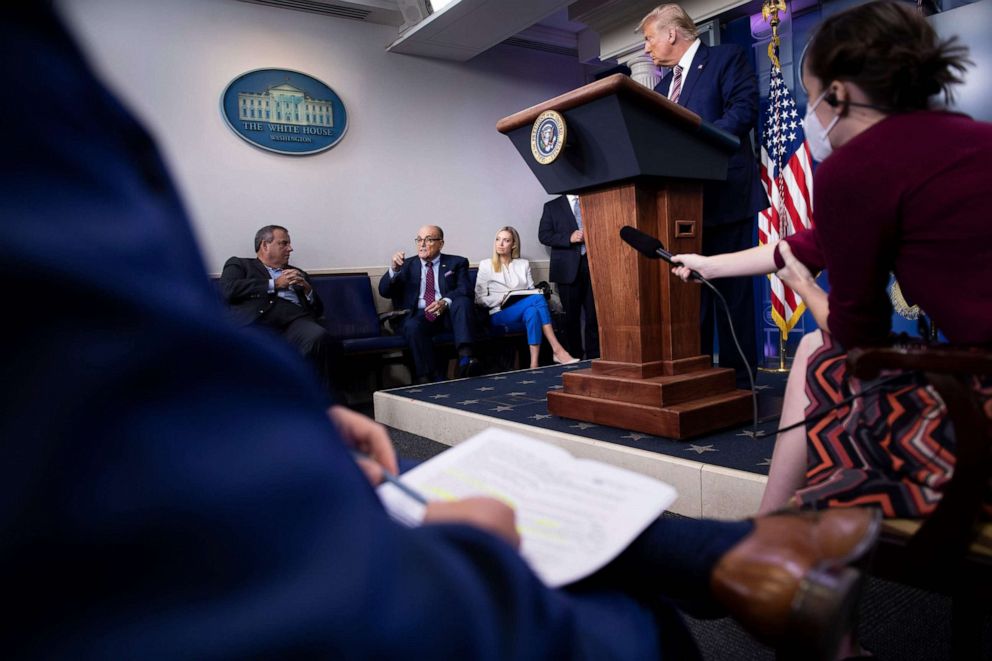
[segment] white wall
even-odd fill
[[[411,252],[417,228],[433,222],[446,229],[445,251],[466,256],[474,263],[489,253],[496,228],[511,223],[522,232],[524,257],[547,259],[547,250],[536,241],[542,203],[549,199],[505,136],[494,130],[498,119],[585,83],[585,69],[572,58],[500,45],[465,65],[389,53],[383,47],[395,37],[395,28],[228,0],[62,0],[58,6],[106,82],[153,131],[185,199],[210,272],[218,272],[226,257],[251,255],[254,230],[268,222],[288,226],[295,244],[294,263],[309,270],[385,265],[396,248]],[[257,68],[287,68],[310,74],[334,88],[350,114],[347,134],[335,148],[310,157],[282,156],[257,149],[231,132],[220,114],[220,95],[234,77]]]

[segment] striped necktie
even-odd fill
[[[669,100],[677,104],[680,95],[682,84],[682,67],[677,64],[674,68],[673,80],[669,96]]]
[[[583,225],[581,211],[578,197],[576,197],[572,206],[573,213],[575,217],[578,229],[583,230]],[[585,256],[587,248],[584,241],[580,246],[580,254]]]
[[[433,263],[428,262],[424,263],[425,273],[425,285],[424,296],[425,308],[429,307],[436,301],[435,284],[435,277]],[[429,313],[425,311],[425,318],[429,321],[434,321],[438,316],[434,313]]]

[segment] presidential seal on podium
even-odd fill
[[[549,110],[540,114],[533,123],[531,134],[531,147],[532,155],[539,164],[546,165],[552,163],[559,156],[566,142],[567,128],[564,118],[561,114],[553,110]]]

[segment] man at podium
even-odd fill
[[[759,102],[757,78],[744,50],[736,45],[707,46],[699,40],[695,24],[678,4],[666,4],[656,8],[644,17],[638,27],[645,39],[645,51],[657,65],[672,69],[655,88],[657,92],[696,113],[704,120],[738,137],[741,145],[729,160],[726,181],[707,182],[704,189],[702,254],[711,255],[737,251],[752,247],[756,214],[770,205],[761,184],[750,136],[758,118]],[[743,351],[752,370],[757,366],[753,284],[749,278],[728,278],[714,282],[727,301]],[[750,388],[746,369],[733,343],[728,321],[722,313],[715,310],[715,299],[708,289],[701,288],[701,351],[712,354],[714,347],[714,314],[718,332],[720,365],[735,369],[738,387]]]

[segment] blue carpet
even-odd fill
[[[786,374],[760,372],[757,381],[759,396],[759,435],[755,437],[752,424],[686,440],[677,440],[554,416],[547,412],[546,393],[550,390],[562,388],[562,375],[569,370],[589,368],[589,360],[572,365],[545,367],[388,390],[393,395],[545,429],[734,469],[767,475],[785,384]]]

